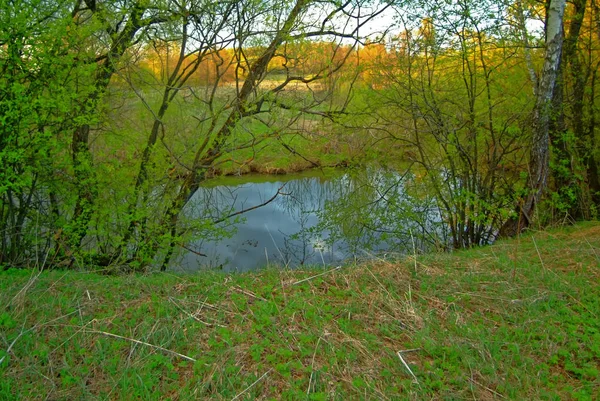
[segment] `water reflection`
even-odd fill
[[[251,182],[254,177],[243,177],[241,181],[223,181],[221,185],[203,189],[196,194],[187,213],[198,221],[216,220],[221,216],[265,202],[279,190],[281,194],[273,201],[262,207],[244,214],[242,221],[219,225],[222,230],[216,233],[207,229],[201,240],[193,241],[188,247],[205,255],[182,251],[171,268],[191,271],[203,268],[220,268],[227,271],[244,271],[272,265],[293,267],[306,264],[334,264],[350,258],[386,252],[412,252],[413,247],[421,249],[433,243],[440,233],[440,219],[432,199],[420,193],[412,175],[378,169],[362,169],[343,173],[314,172],[312,176],[308,175],[279,177],[276,181]],[[233,235],[227,239],[224,232],[227,227],[236,227]]]

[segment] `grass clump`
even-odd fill
[[[162,274],[112,277],[92,273],[52,271],[39,273],[11,269],[0,274],[0,399],[286,399],[290,400],[369,399],[503,399],[594,400],[600,395],[600,225],[589,223],[565,229],[530,235],[488,247],[447,254],[418,255],[416,266],[412,257],[397,261],[374,261],[327,271],[266,270],[255,273],[228,275],[211,271],[189,276]]]

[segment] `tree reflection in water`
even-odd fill
[[[212,218],[261,203],[272,196],[286,182],[281,194],[271,203],[243,215],[241,221],[224,223],[220,228],[235,227],[233,234],[229,239],[223,232],[190,243],[189,247],[203,253],[206,257],[190,252],[182,251],[171,267],[189,270],[218,267],[228,271],[244,271],[272,265],[291,267],[310,264],[329,265],[350,258],[363,258],[383,254],[413,252],[413,244],[419,250],[447,246],[447,235],[434,199],[428,195],[414,174],[371,168],[345,171],[326,175],[317,170],[311,175],[277,177],[277,181],[250,182],[254,177],[244,177],[239,181],[204,189],[195,196],[188,214],[198,219]]]

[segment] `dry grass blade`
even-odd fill
[[[413,251],[414,265],[414,269],[415,275],[417,272],[417,258],[416,247],[414,237],[410,228],[409,230],[410,234],[412,243]]]
[[[281,260],[285,262],[285,259],[283,254],[277,244],[268,227],[266,223],[264,225],[271,239],[281,258]],[[285,267],[288,268],[289,262],[288,262],[286,263],[285,263]]]
[[[391,299],[393,299],[392,296],[387,289],[381,282],[365,264],[364,268],[366,269],[376,282],[381,288],[389,297]]]
[[[598,262],[600,262],[600,259],[597,254],[595,249],[591,244],[587,238],[585,238],[585,240],[591,249],[594,255]]]
[[[6,357],[11,351],[14,346],[21,337],[26,333],[31,330],[24,330],[22,329],[21,331],[15,338],[8,347],[6,351],[6,355],[2,356],[0,359],[0,367],[4,361]]]
[[[235,291],[241,293],[248,296],[252,298],[258,299],[265,302],[268,302],[265,298],[258,295],[257,295],[251,291],[247,290],[245,290],[239,286],[232,286],[234,287],[230,287]]]
[[[180,353],[167,349],[166,348],[149,343],[135,339],[122,336],[113,333],[96,330],[85,330],[85,332],[95,334],[99,334],[128,341],[137,344],[143,345],[160,350],[162,351],[179,357],[196,363],[196,359]]]
[[[311,374],[309,380],[309,382],[306,393],[308,397],[310,393],[310,388],[311,388],[314,371],[314,363],[316,355],[321,339],[321,337],[319,337],[312,357],[311,368]]]
[[[600,223],[584,223],[579,227],[557,231],[555,236],[533,232],[522,238],[518,253],[513,238],[485,248],[442,254],[423,254],[414,230],[415,247],[407,240],[408,255],[380,255],[337,266],[227,274],[207,271],[196,275],[116,275],[50,270],[37,277],[37,273],[11,269],[0,275],[0,304],[7,305],[21,292],[10,307],[0,311],[0,399],[76,399],[131,397],[169,399],[218,399],[239,401],[253,399],[438,399],[442,398],[472,400],[543,399],[551,388],[557,399],[596,399],[596,324],[600,315],[600,296],[598,260],[600,253]],[[542,341],[532,344],[531,333],[544,333]],[[415,278],[413,254],[416,250],[418,273]],[[569,367],[565,367],[561,355],[569,355]],[[510,277],[515,267],[518,274],[514,280]]]
[[[490,388],[479,383],[472,378],[469,378],[469,382],[470,381],[475,384],[488,391],[496,396],[497,396],[503,399],[507,399],[503,395]]]
[[[212,323],[206,322],[198,318],[198,317],[186,310],[180,305],[178,303],[174,298],[170,297],[169,296],[169,301],[174,304],[177,308],[185,314],[192,319],[209,327],[215,326],[222,327],[226,327],[226,326],[216,323]]]
[[[273,370],[272,368],[271,368],[244,390],[240,393],[235,396],[231,401],[234,401],[240,397],[248,391],[255,385],[259,382]]]
[[[292,285],[297,285],[299,284],[313,279],[327,274],[334,271],[341,269],[341,266],[338,266],[334,268],[327,271],[310,277],[294,282]]]
[[[542,259],[539,249],[535,240],[534,236],[532,236],[532,240],[536,250],[541,263],[542,267],[544,270],[545,273],[547,270],[545,265]]]
[[[400,350],[402,351],[398,351],[397,354],[402,363],[407,370],[413,378],[414,383],[419,384],[419,382],[416,376],[410,368],[409,366],[404,359],[402,355],[405,352],[413,351],[415,350],[410,350],[404,351]]]
[[[25,285],[21,289],[11,300],[8,304],[7,306],[10,306],[14,304],[18,299],[22,299],[25,295],[26,293],[36,281],[42,273],[44,269],[42,269],[36,270],[32,270],[32,273],[29,279]]]
[[[78,311],[74,311],[67,314],[63,315],[51,320],[44,323],[35,325],[27,330],[22,329],[25,327],[22,327],[21,331],[8,347],[6,351],[6,355],[2,356],[0,359],[0,365],[4,361],[6,357],[11,351],[14,346],[21,337],[25,334],[40,327],[47,325],[56,321],[72,315],[78,313]]]

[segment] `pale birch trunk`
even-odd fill
[[[518,213],[517,217],[508,221],[502,228],[500,234],[504,236],[514,236],[531,225],[534,211],[547,187],[549,172],[550,143],[549,130],[551,114],[551,102],[560,64],[563,42],[563,19],[566,0],[551,0],[548,12],[546,30],[546,49],[543,70],[540,76],[537,91],[537,96],[533,119],[533,131],[529,165],[529,177],[528,182],[529,194],[518,206]]]

